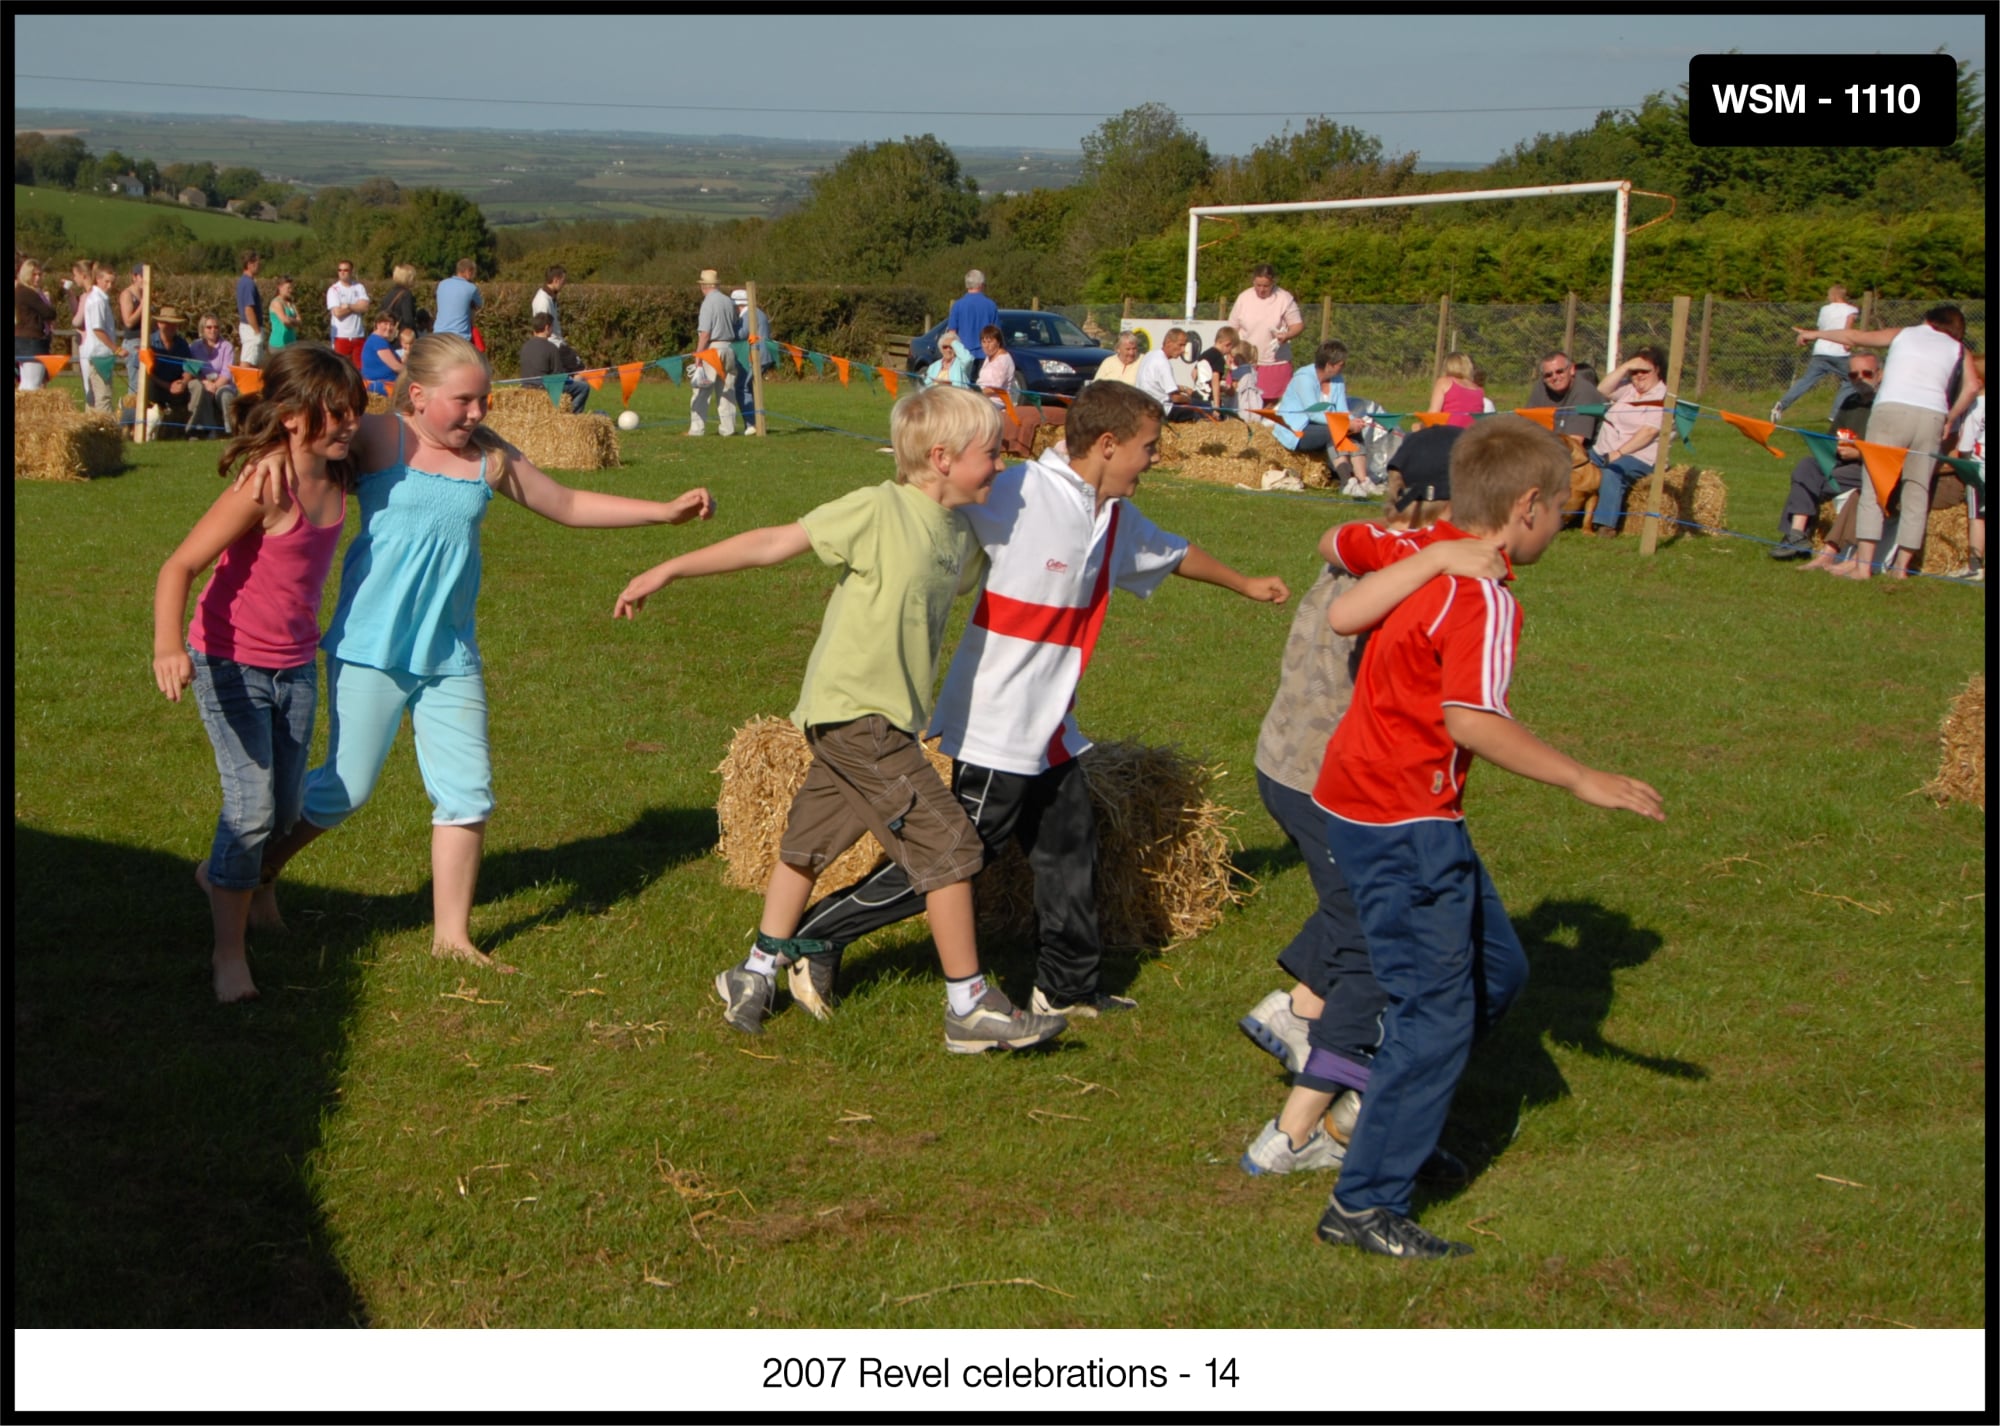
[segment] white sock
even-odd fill
[[[780,962],[777,956],[758,947],[753,946],[744,963],[749,970],[768,978],[774,978]]]
[[[983,971],[963,980],[947,980],[947,992],[949,1008],[952,1014],[962,1016],[970,1014],[984,994],[986,987]]]

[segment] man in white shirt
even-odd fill
[[[1833,340],[1819,339],[1814,342],[1806,363],[1795,383],[1774,404],[1769,417],[1774,424],[1782,422],[1785,410],[1802,398],[1825,377],[1832,376],[1838,383],[1834,404],[1836,410],[1854,392],[1849,377],[1849,349]],[[1837,282],[1828,289],[1826,303],[1819,311],[1815,324],[1818,329],[1837,331],[1852,328],[1860,310],[1847,301],[1847,289]]]
[[[326,303],[330,316],[330,333],[334,349],[347,358],[359,369],[366,335],[364,316],[371,303],[366,287],[355,279],[352,263],[344,260],[337,263],[337,280],[327,289]]]
[[[730,298],[719,289],[719,274],[714,269],[702,269],[697,283],[703,295],[697,318],[695,356],[714,348],[722,363],[720,373],[709,367],[706,380],[697,375],[697,367],[690,365],[691,405],[690,425],[685,435],[697,437],[705,434],[711,404],[720,406],[720,434],[725,437],[736,435],[739,413],[734,386],[736,370],[733,353],[736,327],[736,310]]]
[[[111,374],[119,348],[111,292],[116,279],[115,269],[100,263],[93,274],[93,285],[84,302],[80,352],[83,379],[91,409],[110,415],[115,409]],[[98,370],[103,361],[113,362],[113,366]]]
[[[531,300],[531,317],[537,314],[547,314],[550,319],[550,330],[547,339],[559,346],[566,345],[556,299],[567,282],[566,269],[558,265],[547,268],[544,284],[536,291]]]
[[[1164,335],[1160,347],[1148,353],[1141,359],[1133,384],[1160,403],[1165,420],[1182,421],[1197,419],[1206,403],[1197,392],[1178,382],[1173,362],[1180,358],[1187,345],[1187,335],[1184,329],[1172,328]]]

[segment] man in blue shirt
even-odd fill
[[[455,275],[440,282],[436,292],[436,309],[433,329],[437,332],[454,334],[472,340],[472,313],[484,304],[478,289],[472,280],[477,275],[477,262],[466,257],[456,264]]]
[[[256,281],[261,264],[261,256],[253,250],[244,252],[242,270],[235,286],[235,303],[237,311],[239,362],[248,367],[260,367],[263,353],[265,319],[264,306]]]
[[[974,354],[981,350],[981,334],[988,325],[998,325],[999,311],[996,304],[984,294],[984,273],[976,269],[967,272],[964,279],[967,292],[950,307],[946,323],[958,336],[961,350]]]

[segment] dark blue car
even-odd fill
[[[1094,377],[1100,364],[1110,353],[1067,318],[1057,313],[1020,309],[1000,309],[998,322],[1021,383],[1027,390],[1072,396]],[[908,364],[910,372],[921,373],[938,358],[938,338],[947,325],[942,321],[927,332],[911,340]],[[976,348],[970,354],[976,363],[983,356]]]

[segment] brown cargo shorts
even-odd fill
[[[804,735],[813,755],[805,780],[791,806],[779,853],[781,861],[816,877],[865,833],[871,833],[908,876],[911,891],[921,894],[970,879],[983,865],[983,847],[972,821],[927,760],[919,740],[878,714],[846,722],[808,726]]]

